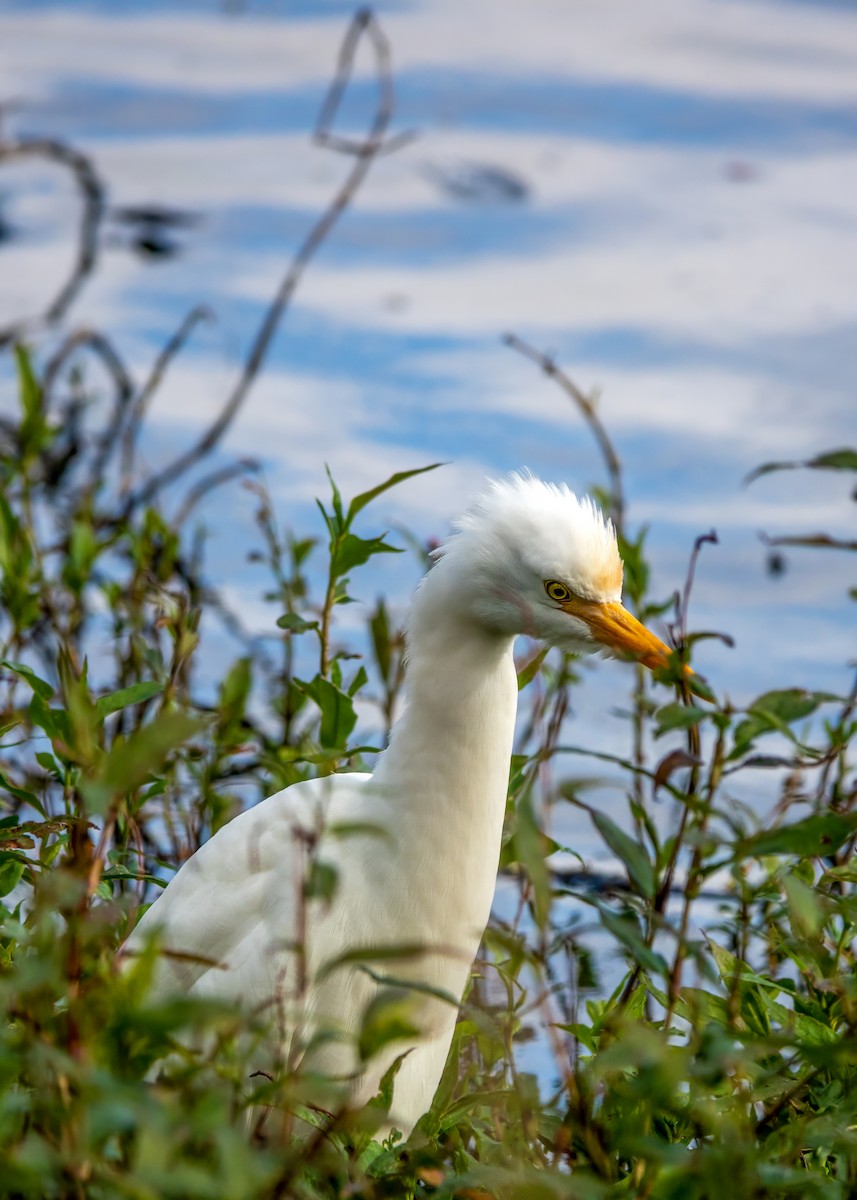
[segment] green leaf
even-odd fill
[[[446,464],[439,462],[424,467],[395,473],[384,482],[352,499],[348,509],[347,518],[347,525],[350,525],[354,517],[376,497],[389,489],[410,478],[435,469]]]
[[[102,763],[97,778],[85,782],[83,790],[95,812],[106,812],[113,797],[133,792],[148,780],[150,776],[160,770],[171,753],[204,727],[205,721],[184,712],[160,713],[152,722],[135,731],[126,739],[118,736]]]
[[[24,869],[24,863],[16,857],[8,853],[0,854],[0,897],[5,897],[16,887],[23,875]]]
[[[533,886],[533,902],[536,921],[540,928],[546,925],[550,911],[552,884],[549,870],[545,861],[545,853],[549,852],[546,838],[537,821],[532,804],[529,787],[518,801],[516,812],[516,824],[513,842],[514,857],[525,869]]]
[[[774,472],[785,470],[804,468],[812,469],[841,470],[857,471],[857,451],[850,448],[843,448],[818,455],[812,459],[804,461],[783,461],[766,463],[752,471],[745,479],[745,483],[749,483],[762,476]]]
[[[759,1036],[769,1037],[771,1033],[770,1017],[765,1001],[765,993],[764,986],[768,981],[752,972],[748,965],[724,947],[714,942],[709,937],[708,944],[723,983],[727,988],[731,988],[735,979],[739,980],[738,988],[739,1010],[748,1028]]]
[[[743,857],[761,857],[769,855],[788,854],[806,858],[832,854],[844,844],[857,828],[857,814],[843,815],[831,812],[810,815],[793,824],[763,831],[740,841],[735,849]]]
[[[793,929],[798,936],[809,937],[815,936],[822,926],[824,917],[822,908],[815,890],[799,879],[796,875],[790,873],[783,876],[782,883],[786,896]]]
[[[519,692],[525,688],[536,676],[539,672],[550,650],[549,646],[543,646],[518,673],[517,678],[517,684]]]
[[[772,718],[780,722],[791,723],[812,714],[822,703],[835,702],[840,699],[834,694],[826,692],[816,692],[798,688],[791,688],[762,694],[749,705],[749,713]]]
[[[24,664],[5,659],[0,660],[0,664],[28,682],[35,693],[45,700],[50,699],[54,694],[54,688],[47,682],[37,676],[31,667]]]
[[[70,747],[75,739],[68,713],[63,709],[49,707],[42,695],[35,693],[32,698],[28,707],[28,716],[33,725],[44,730],[49,737],[63,742]]]
[[[342,578],[353,568],[362,565],[373,556],[380,553],[402,553],[398,548],[390,545],[384,541],[384,535],[370,539],[362,539],[347,531],[341,538],[335,548],[331,565],[332,576],[337,579]]]
[[[343,821],[330,824],[325,829],[325,836],[337,838],[362,837],[371,837],[385,839],[393,842],[393,836],[385,825],[362,821]]]
[[[587,901],[591,903],[598,909],[603,924],[607,930],[623,944],[637,963],[646,970],[662,975],[667,975],[667,965],[663,957],[646,944],[639,922],[635,914],[627,909],[620,913],[613,910],[596,898],[592,898]]]
[[[39,805],[35,794],[18,786],[4,773],[0,770],[0,791],[5,791],[11,795],[27,804],[33,805],[41,812],[41,806]]]
[[[335,516],[328,514],[326,509],[320,501],[316,498],[316,504],[325,522],[331,541],[335,538],[340,531],[337,526]]]
[[[299,682],[300,689],[314,701],[321,711],[321,724],[319,738],[322,747],[326,749],[345,747],[348,738],[355,727],[357,718],[351,698],[331,681],[317,675],[310,683]]]
[[[252,686],[252,665],[249,657],[241,657],[232,665],[221,686],[218,702],[221,720],[225,722],[239,718],[243,714]]]
[[[370,1002],[365,1010],[358,1040],[358,1049],[361,1061],[366,1062],[391,1042],[417,1037],[422,1032],[415,1020],[415,1012],[420,999],[406,989],[388,988],[379,992]]]
[[[88,579],[93,564],[101,548],[97,540],[91,523],[76,519],[72,524],[66,568],[66,579],[72,587],[78,589]]]
[[[41,416],[42,390],[33,370],[31,358],[29,351],[24,345],[16,342],[14,349],[18,378],[20,399],[23,416],[26,423],[31,424]]]
[[[155,681],[141,681],[97,699],[95,705],[97,715],[102,720],[112,713],[119,711],[134,704],[145,702],[162,692],[162,685]]]
[[[735,744],[729,756],[731,760],[741,757],[758,737],[771,732],[779,732],[794,742],[795,738],[789,725],[814,713],[823,703],[836,702],[840,698],[828,692],[816,692],[798,688],[792,688],[765,693],[754,700],[747,709],[747,717],[735,727]]]
[[[318,620],[308,621],[301,617],[296,613],[286,612],[278,618],[276,623],[278,627],[284,629],[293,634],[299,634],[313,630],[317,630],[319,626]]]
[[[648,898],[654,898],[656,884],[654,870],[643,846],[620,829],[605,813],[589,810],[594,823],[609,847],[625,866],[630,877],[640,894]]]
[[[336,527],[339,532],[344,528],[343,515],[342,498],[328,465],[325,463],[325,471],[331,487],[333,511],[336,519]]]
[[[368,681],[368,673],[362,663],[347,689],[348,696],[352,698],[358,693],[360,689],[364,687]]]
[[[366,965],[370,963],[393,963],[399,966],[404,962],[422,961],[431,950],[431,945],[427,945],[425,941],[403,943],[395,945],[361,946],[350,948],[321,964],[316,978],[319,983],[343,968],[358,966],[374,979],[380,978]],[[426,984],[415,984],[407,990],[435,996],[449,1003],[453,1008],[457,1008],[459,1003],[458,999]]]
[[[657,723],[655,736],[659,737],[668,731],[676,729],[686,729],[697,724],[709,714],[705,711],[691,705],[685,705],[678,703],[669,703],[660,708],[657,713]]]
[[[326,902],[331,902],[335,893],[338,881],[338,869],[332,864],[317,859],[312,861],[309,873],[304,883],[304,896],[308,899],[320,899]]]
[[[857,451],[849,448],[844,448],[819,455],[807,462],[807,466],[814,469],[832,469],[857,471]]]
[[[388,614],[383,599],[379,599],[374,612],[370,620],[369,625],[374,657],[381,678],[384,683],[388,682],[392,663],[390,630]]]

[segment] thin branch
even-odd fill
[[[25,318],[0,329],[0,348],[18,337],[35,319],[47,324],[54,323],[64,316],[87,278],[95,268],[98,252],[98,235],[105,208],[105,191],[90,159],[79,151],[55,139],[21,138],[0,141],[0,162],[26,158],[43,159],[57,164],[71,173],[81,195],[83,204],[79,227],[77,252],[70,273],[41,315]]]
[[[173,521],[174,527],[178,528],[185,522],[192,511],[209,492],[236,478],[246,474],[258,472],[260,468],[259,460],[247,458],[228,465],[207,475],[191,488],[187,494]]]
[[[706,544],[719,545],[717,532],[712,529],[709,533],[700,535],[695,539],[693,548],[691,553],[685,581],[681,594],[677,601],[677,614],[678,630],[681,643],[686,642],[688,629],[687,622],[691,594],[695,577],[696,568],[702,547]]]
[[[113,413],[98,441],[90,469],[88,483],[84,485],[81,494],[92,493],[103,480],[108,460],[118,440],[119,434],[135,390],[133,381],[124,363],[110,341],[99,331],[82,327],[65,339],[46,365],[43,384],[46,410],[49,406],[60,372],[74,353],[81,349],[86,349],[95,354],[111,378],[114,388],[114,404]]]
[[[97,356],[113,380],[117,395],[126,404],[133,394],[134,385],[126,366],[107,337],[97,330],[85,327],[74,332],[65,339],[47,362],[45,368],[43,378],[43,389],[46,406],[50,404],[51,397],[60,372],[70,358],[78,349],[87,348]]]
[[[558,367],[552,356],[537,349],[516,335],[508,332],[502,338],[503,343],[540,367],[544,374],[555,381],[579,409],[597,442],[610,478],[612,503],[612,516],[618,532],[623,535],[625,504],[620,461],[610,438],[596,411],[592,400],[584,394],[562,369]]]
[[[820,548],[840,549],[853,552],[857,550],[857,541],[835,538],[824,533],[771,537],[762,533],[760,537],[764,544],[771,547],[782,546]]]
[[[122,440],[121,451],[121,473],[120,494],[124,496],[130,491],[131,487],[137,439],[153,395],[160,385],[169,365],[181,350],[197,324],[214,319],[214,315],[207,305],[197,305],[189,312],[159,354],[148,377],[134,401]]]
[[[290,303],[308,265],[360,188],[376,158],[391,147],[384,137],[392,117],[394,96],[388,44],[373,13],[368,9],[358,11],[349,27],[341,49],[335,77],[324,102],[314,136],[316,142],[334,149],[343,149],[329,128],[337,115],[350,75],[356,50],[363,34],[370,40],[375,56],[379,90],[379,101],[365,140],[347,144],[347,151],[355,160],[344,182],[295,255],[264,317],[237,383],[218,416],[198,442],[145,482],[127,501],[126,513],[138,505],[147,503],[161,490],[173,482],[213,450],[230,426],[262,367],[279,324]]]

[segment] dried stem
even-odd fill
[[[0,329],[0,347],[8,344],[19,336],[34,321],[52,325],[64,316],[96,264],[98,253],[98,235],[105,208],[105,195],[104,188],[90,159],[79,151],[58,140],[38,138],[0,139],[0,162],[29,158],[41,159],[55,163],[71,173],[82,197],[83,205],[79,226],[77,253],[69,275],[40,316],[25,318]]]
[[[612,507],[611,516],[620,535],[624,536],[625,501],[621,473],[621,463],[606,429],[598,415],[592,399],[584,394],[563,370],[557,366],[555,359],[547,353],[540,351],[516,335],[508,332],[503,338],[503,343],[538,365],[546,376],[554,380],[579,409],[597,442],[610,478]]]
[[[353,156],[355,160],[343,183],[326,210],[312,228],[291,263],[263,319],[237,383],[218,416],[197,443],[143,483],[127,500],[126,510],[149,503],[157,493],[177,479],[214,449],[230,426],[263,365],[277,328],[290,303],[308,265],[362,185],[375,159],[394,146],[384,138],[392,117],[394,96],[388,44],[373,13],[364,9],[356,14],[348,30],[340,52],[336,75],[322,107],[314,138],[320,144]],[[374,50],[380,100],[364,140],[351,142],[334,136],[330,130],[349,79],[357,47],[364,34],[370,41]],[[395,139],[395,146],[401,145],[401,139]]]

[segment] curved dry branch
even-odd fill
[[[11,325],[0,328],[0,348],[17,338],[34,321],[50,324],[56,322],[66,313],[86,279],[94,269],[98,253],[98,234],[105,207],[105,191],[90,159],[79,151],[58,140],[42,138],[22,138],[18,139],[0,139],[0,162],[28,158],[36,158],[55,163],[70,172],[82,197],[83,205],[79,227],[77,252],[70,273],[42,313],[16,321]]]
[[[598,443],[610,478],[612,505],[611,515],[619,533],[624,534],[624,520],[625,504],[620,461],[610,438],[594,407],[592,400],[584,394],[556,363],[552,356],[537,349],[515,334],[508,333],[503,336],[503,343],[540,367],[544,374],[555,381],[577,406]]]
[[[205,476],[192,487],[184,499],[181,506],[173,519],[173,527],[180,528],[203,498],[213,490],[236,478],[259,471],[261,465],[257,459],[245,458],[228,465]]]
[[[46,363],[43,381],[45,412],[49,408],[60,372],[79,350],[87,350],[96,356],[109,375],[114,389],[114,401],[113,412],[96,444],[95,452],[88,473],[88,480],[82,487],[81,494],[92,494],[103,480],[108,461],[118,441],[120,431],[135,390],[133,381],[123,361],[109,339],[97,329],[81,328],[67,337]],[[67,408],[64,423],[72,415]]]
[[[237,383],[218,416],[197,443],[143,483],[127,500],[124,515],[128,515],[138,505],[149,503],[158,492],[179,478],[214,449],[230,426],[262,367],[279,324],[290,303],[308,265],[360,188],[376,158],[402,142],[401,138],[386,140],[385,136],[393,114],[394,94],[388,43],[373,13],[367,9],[358,12],[349,26],[339,54],[335,76],[322,106],[314,137],[318,144],[353,156],[355,160],[339,190],[300,246],[264,316]],[[374,52],[379,91],[378,104],[364,140],[342,139],[331,131],[350,77],[356,52],[363,36],[368,37]]]
[[[148,377],[134,400],[122,439],[121,456],[121,495],[127,495],[131,487],[137,441],[153,395],[159,386],[169,365],[181,350],[197,324],[214,319],[214,314],[207,305],[196,305],[185,317],[178,328],[158,355]]]
[[[50,403],[53,391],[61,370],[76,352],[82,348],[88,349],[98,357],[113,381],[117,395],[123,397],[124,404],[131,400],[134,390],[134,385],[125,365],[109,339],[98,330],[85,327],[75,331],[64,340],[46,363],[43,378],[43,388],[46,410]]]

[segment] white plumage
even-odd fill
[[[460,521],[415,595],[407,622],[408,703],[373,774],[341,774],[294,785],[235,818],[185,863],[139,924],[130,944],[138,949],[155,930],[166,953],[158,961],[156,990],[215,997],[270,1015],[270,1041],[257,1052],[247,1071],[269,1069],[276,1058],[294,1063],[316,1034],[307,1065],[342,1080],[351,1103],[365,1103],[394,1059],[408,1050],[396,1078],[390,1123],[407,1132],[430,1104],[446,1059],[459,1001],[488,919],[496,880],[517,702],[513,641],[522,632],[568,649],[617,651],[654,667],[665,662],[668,650],[620,605],[622,569],[613,528],[590,501],[526,475],[492,483]],[[400,957],[373,963],[380,973],[418,985],[409,995],[409,1018],[421,1033],[391,1043],[364,1064],[355,1050],[364,1012],[380,985],[352,961],[328,972],[323,968],[345,954],[382,948],[412,948]],[[332,900],[301,901],[302,884],[310,856],[334,867],[338,880]],[[193,955],[217,962],[215,967],[193,961]],[[302,960],[293,947],[305,938]]]

